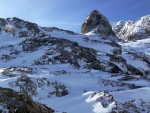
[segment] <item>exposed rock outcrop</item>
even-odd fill
[[[72,31],[66,30],[65,30],[54,27],[41,27],[36,24],[31,22],[25,21],[16,17],[12,17],[14,18],[5,18],[7,19],[0,18],[0,35],[5,36],[21,37],[43,37],[49,35],[47,36],[51,36],[49,34],[49,32],[56,31],[60,31],[65,32],[72,35],[77,34]]]
[[[49,108],[45,105],[43,105],[39,103],[35,102],[29,97],[25,95],[12,90],[13,89],[4,88],[0,87],[0,112],[5,113],[5,112],[14,113],[54,113],[54,110],[50,108]]]
[[[86,19],[82,25],[81,31],[84,35],[85,34],[89,32],[92,32],[96,34],[99,34],[101,36],[111,36],[111,35],[115,36],[115,34],[111,27],[110,23],[109,22],[105,16],[98,11],[96,10],[95,10],[91,12]]]

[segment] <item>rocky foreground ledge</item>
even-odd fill
[[[54,113],[54,110],[50,108],[47,107],[47,106],[33,101],[30,97],[23,94],[17,92],[11,89],[5,88],[0,87],[0,113]]]

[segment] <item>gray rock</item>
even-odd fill
[[[106,36],[115,36],[115,35],[114,31],[113,31],[111,26],[109,22],[105,16],[98,11],[96,10],[95,10],[91,12],[86,19],[82,25],[81,31],[84,35],[85,34],[89,32],[92,32],[96,34],[98,34],[105,37]]]
[[[0,112],[4,113],[2,112],[17,113],[54,113],[54,110],[50,108],[49,108],[45,105],[35,102],[29,97],[25,95],[12,90],[13,89],[4,88],[0,87],[0,107],[1,105]],[[2,108],[4,109],[1,109]]]

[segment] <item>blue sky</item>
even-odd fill
[[[29,21],[36,23],[41,26],[51,27],[53,26],[74,31],[79,33],[81,28],[81,24],[82,24],[86,17],[92,10],[96,9],[106,16],[110,22],[116,22],[120,20],[131,20],[135,21],[141,17],[145,15],[146,15],[150,14],[150,0],[0,0],[0,18],[15,17],[16,17]]]

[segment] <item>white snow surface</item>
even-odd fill
[[[14,55],[15,58],[8,61],[0,61],[0,87],[12,88],[14,90],[19,91],[20,89],[14,85],[18,78],[24,74],[24,73],[16,71],[12,69],[11,74],[18,76],[11,77],[7,76],[3,73],[7,67],[16,66],[26,66],[34,69],[35,73],[27,73],[26,76],[30,77],[36,83],[37,83],[36,79],[41,78],[47,78],[46,79],[41,87],[37,87],[37,95],[31,97],[36,101],[45,104],[58,112],[77,113],[108,113],[115,107],[117,102],[122,103],[133,100],[137,100],[137,102],[141,99],[146,102],[150,102],[150,83],[144,79],[124,81],[124,83],[131,84],[139,85],[144,87],[136,89],[130,89],[127,85],[119,86],[117,82],[119,78],[125,75],[115,76],[111,73],[105,72],[98,70],[82,68],[78,69],[74,68],[69,64],[60,64],[38,65],[33,65],[34,61],[41,57],[47,49],[47,46],[43,46],[32,52],[25,52],[21,51],[18,55]],[[69,34],[64,31],[54,30],[50,32],[46,31],[42,31],[53,37],[67,39],[71,41],[76,42],[81,46],[85,47],[92,48],[97,51],[99,55],[101,55],[100,59],[108,61],[110,59],[105,56],[107,54],[113,54],[114,47],[105,43],[100,43],[104,40],[93,34],[81,35],[79,34],[75,35]],[[118,43],[121,45],[123,53],[122,52],[122,57],[126,59],[128,64],[130,64],[140,69],[149,70],[149,66],[143,61],[139,59],[133,60],[132,55],[126,54],[126,52],[131,51],[142,52],[150,57],[150,39],[140,40],[134,42]],[[23,49],[18,45],[28,37],[17,38],[17,37],[9,36],[3,32],[0,36],[0,56],[4,55],[9,55],[11,50],[6,46],[13,45],[15,49],[19,50]],[[54,95],[48,96],[50,91],[54,90],[52,86],[45,85],[47,81],[51,82],[55,81],[68,87],[69,94],[61,97],[58,97]],[[114,101],[109,101],[109,100],[103,91],[108,91],[110,95],[114,96]],[[103,82],[106,80],[118,85],[114,86],[110,84],[104,86]],[[66,73],[55,74],[56,72],[66,70]],[[103,42],[111,42],[110,40],[106,40]],[[144,107],[145,111],[148,111],[148,108]],[[69,47],[65,50],[71,51]],[[116,63],[116,65],[121,65],[120,63]],[[24,84],[24,82],[20,82],[19,84]],[[102,105],[106,103],[106,106]],[[92,41],[96,40],[97,42]]]

